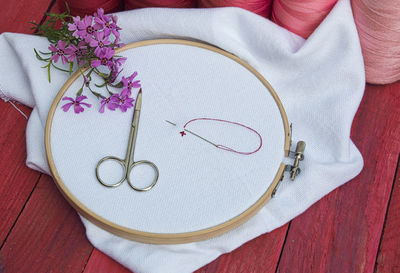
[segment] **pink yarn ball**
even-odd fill
[[[369,0],[353,0],[352,3],[353,12],[360,39],[365,65],[366,79],[368,83],[381,84],[391,83],[400,80],[400,1],[395,1],[383,0],[379,1]]]
[[[125,10],[135,9],[137,8],[156,7],[160,7],[179,8],[191,8],[196,7],[196,1],[194,0],[125,0]]]
[[[270,18],[272,2],[272,0],[252,0],[248,1],[240,0],[199,0],[197,5],[201,8],[224,7],[239,7],[248,10],[266,18]]]
[[[272,20],[279,25],[305,38],[309,37],[330,11],[338,0],[274,0],[272,15]]]

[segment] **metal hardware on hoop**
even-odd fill
[[[300,174],[301,170],[299,166],[301,161],[304,159],[304,152],[306,147],[306,143],[303,141],[298,141],[296,146],[296,150],[294,151],[290,151],[288,156],[294,159],[294,161],[293,165],[289,165],[289,164],[285,165],[284,172],[290,172],[290,178],[292,181]],[[283,179],[284,178],[284,174],[283,172],[280,180],[274,189],[271,196],[272,198],[276,194],[278,187],[280,183]],[[291,125],[290,128],[292,127]]]

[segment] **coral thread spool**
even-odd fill
[[[318,26],[337,2],[337,0],[275,0],[273,5],[272,16],[272,20],[279,25],[307,39]]]
[[[67,2],[70,9],[71,15],[76,16],[80,16],[82,17],[86,15],[91,15],[96,12],[98,8],[103,8],[106,14],[107,13],[117,12],[122,10],[122,0],[91,0],[87,1],[75,0],[57,0],[57,3],[61,12],[66,10],[65,2]]]
[[[270,18],[272,6],[272,0],[251,0],[247,1],[241,0],[199,0],[198,3],[198,7],[202,8],[225,7],[239,7],[255,13],[266,18]]]
[[[194,0],[164,0],[166,1],[158,0],[125,0],[125,10],[150,7],[158,7],[179,8],[192,8],[196,7],[196,1]]]
[[[370,83],[379,84],[385,84],[394,82],[400,79],[400,2],[384,0],[380,1],[362,0],[353,0],[352,5],[355,21],[359,35],[364,59],[366,76],[366,81]]]

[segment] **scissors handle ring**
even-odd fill
[[[140,160],[142,161],[137,161],[132,164],[127,172],[126,178],[129,184],[134,190],[139,191],[147,191],[154,187],[155,184],[157,183],[159,175],[159,171],[158,168],[153,162],[145,160]],[[155,176],[151,184],[148,186],[144,188],[139,188],[134,186],[131,182],[129,173],[133,170],[133,168],[141,164],[150,165],[153,169],[155,173]]]
[[[103,185],[107,187],[117,187],[125,180],[127,172],[127,169],[125,161],[124,161],[119,158],[112,156],[107,156],[99,160],[96,166],[96,176],[98,181]],[[107,160],[112,160],[117,162],[123,167],[124,171],[122,176],[120,180],[117,182],[113,184],[109,184],[103,181],[100,176],[99,173],[99,166],[106,161],[109,161]]]

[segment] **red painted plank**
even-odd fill
[[[0,101],[0,118],[1,122],[0,141],[0,206],[1,215],[0,228],[0,245],[2,244],[18,216],[26,201],[33,189],[39,177],[39,173],[25,167],[26,154],[25,129],[27,120],[11,106],[11,104]],[[18,105],[27,115],[30,111],[28,108]]]
[[[7,240],[0,251],[0,259],[3,270],[2,272],[64,272],[73,273],[82,271],[93,248],[85,237],[85,230],[77,214],[62,197],[51,178],[45,175],[42,175],[38,184]]]
[[[400,161],[397,167],[397,171],[390,202],[382,238],[380,247],[379,252],[376,263],[376,273],[396,273],[400,272],[400,228]]]
[[[0,141],[0,210],[2,213],[2,220],[0,223],[0,245],[2,245],[6,237],[38,180],[40,174],[29,169],[25,165],[26,155],[25,132],[27,121],[11,105],[0,100],[0,118],[1,122]],[[50,0],[43,1],[43,0],[33,2],[26,0],[16,2],[10,1],[1,1],[2,7],[0,10],[0,32],[9,31],[17,31],[26,33],[30,33],[30,27],[27,23],[28,20],[33,20],[40,21],[43,16],[43,12],[49,7]],[[19,105],[17,106],[29,116],[30,110],[26,107]]]
[[[83,273],[128,273],[132,271],[130,271],[115,261],[98,250],[94,249],[87,264]]]
[[[38,179],[40,174],[29,169],[25,166],[26,152],[25,135],[26,121],[11,105],[0,101],[0,117],[2,128],[0,135],[0,147],[2,152],[0,156],[0,175],[1,179],[0,188],[0,209],[2,213],[2,220],[0,224],[1,245],[9,232],[9,236],[0,251],[0,272],[82,272],[86,262],[93,248],[86,239],[83,227],[75,212],[64,200],[48,177],[43,176],[28,202],[26,203]],[[24,1],[3,3],[0,13],[1,32],[6,31],[14,31],[27,33],[31,32],[26,21],[33,20],[40,22],[51,1]],[[25,107],[19,107],[26,113],[31,112]],[[12,8],[3,8],[9,4]],[[17,224],[13,225],[18,217]],[[19,218],[19,213],[24,209]]]
[[[276,269],[283,245],[288,227],[288,224],[287,224],[271,232],[258,237],[248,242],[230,253],[225,254],[213,262],[196,271],[196,273],[224,273],[241,272],[264,273],[272,273],[276,271]]]
[[[1,0],[0,19],[0,33],[6,32],[33,33],[29,28],[33,26],[28,21],[33,21],[39,23],[43,17],[44,12],[46,12],[52,0],[44,0],[28,1],[30,0],[11,1]]]
[[[293,272],[294,267],[299,272],[373,272],[380,239],[400,148],[400,96],[400,82],[387,86],[368,86],[353,126],[352,137],[364,156],[365,164],[363,171],[357,178],[336,190],[313,206],[303,214],[292,221],[278,268],[278,272]]]

